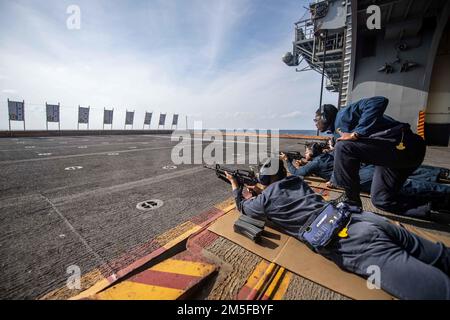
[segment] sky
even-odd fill
[[[167,113],[169,122],[174,113],[180,114],[180,123],[184,126],[186,117],[191,128],[194,121],[202,121],[204,128],[307,129],[314,129],[313,114],[319,105],[320,75],[314,72],[295,72],[295,67],[288,67],[281,60],[282,54],[293,49],[294,24],[304,14],[308,1],[292,0],[107,0],[103,1],[53,0],[40,1],[28,0],[0,0],[0,130],[8,129],[7,99],[25,101],[26,129],[45,129],[45,103],[61,103],[61,129],[77,128],[77,106],[91,107],[90,128],[102,128],[103,108],[114,108],[114,129],[124,128],[125,110],[135,111],[135,129],[141,129],[145,112]],[[73,11],[67,12],[70,5],[76,5],[80,10],[80,29],[69,29],[66,22],[73,22]],[[337,103],[337,95],[324,91],[324,103]],[[12,122],[12,129],[23,129],[21,122]],[[50,129],[57,127],[51,122]]]

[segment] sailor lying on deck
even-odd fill
[[[300,177],[294,176],[286,177],[286,170],[279,159],[271,158],[266,161],[260,171],[259,180],[264,187],[260,194],[245,201],[242,195],[242,188],[231,175],[226,175],[231,183],[237,207],[241,213],[257,219],[268,219],[280,227],[288,234],[313,247],[315,251],[336,263],[341,268],[367,278],[373,265],[379,267],[381,272],[381,289],[401,299],[450,299],[450,250],[441,243],[433,243],[414,234],[401,227],[391,223],[386,219],[370,212],[362,212],[356,207],[344,206],[337,210],[316,193]],[[333,225],[339,233],[325,233],[325,237],[321,237],[324,233],[313,234],[319,222],[324,220],[323,215],[328,213],[331,208],[338,219],[326,220],[325,226]],[[320,243],[310,240],[319,239]],[[268,175],[270,167],[272,171]]]
[[[440,178],[448,176],[448,169],[430,166],[422,165],[412,173],[405,182],[400,190],[401,195],[419,197],[431,202],[439,202],[444,205],[450,206],[450,185],[438,183]],[[322,145],[315,143],[306,145],[305,152],[305,157],[308,162],[306,165],[299,165],[296,167],[283,153],[279,156],[286,164],[289,172],[293,175],[304,177],[315,175],[328,181],[326,186],[331,187],[337,186],[333,174],[334,157],[333,152],[324,152]],[[370,193],[375,167],[374,165],[369,165],[361,164],[359,172],[360,182],[360,187],[362,192]],[[430,218],[435,217],[431,214]]]
[[[415,197],[402,195],[399,191],[408,177],[419,167],[424,158],[426,149],[425,142],[421,137],[411,131],[409,124],[399,122],[384,114],[388,104],[388,99],[379,96],[360,100],[339,110],[332,105],[326,104],[317,111],[315,121],[318,129],[322,132],[331,131],[337,140],[334,152],[334,176],[338,185],[344,188],[348,204],[361,206],[360,193],[359,171],[361,163],[372,164],[376,166],[371,187],[371,201],[377,208],[399,214],[427,218],[434,210],[439,211],[439,202],[434,203]]]

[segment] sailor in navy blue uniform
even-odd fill
[[[441,243],[434,243],[418,236],[401,227],[390,222],[386,219],[370,212],[353,213],[347,227],[347,236],[335,236],[328,245],[317,252],[335,262],[339,267],[366,278],[372,275],[372,266],[380,267],[380,285],[383,290],[401,299],[450,299],[450,250]],[[288,234],[302,241],[299,233],[312,215],[322,211],[328,204],[322,197],[317,194],[305,183],[301,177],[293,176],[286,177],[286,171],[281,161],[278,166],[277,171],[267,174],[266,166],[273,167],[280,159],[270,159],[263,164],[259,176],[259,180],[263,187],[259,190],[260,194],[247,200],[242,197],[242,188],[231,175],[227,175],[232,187],[237,207],[241,213],[257,219],[268,219],[281,228]]]
[[[450,185],[448,184],[439,183],[439,175],[442,170],[446,170],[445,168],[433,167],[434,166],[421,165],[404,183],[400,190],[401,194],[424,198],[428,198],[428,201],[445,201],[450,195]],[[372,180],[376,167],[372,165],[362,165],[359,172],[361,183],[361,191],[369,193],[371,188]]]
[[[399,122],[384,114],[388,104],[388,98],[378,96],[361,100],[351,104],[338,111],[333,105],[325,105],[317,111],[315,121],[318,129],[322,132],[331,131],[337,139],[334,154],[334,177],[338,186],[344,188],[347,201],[354,205],[361,205],[359,171],[361,163],[372,164],[376,166],[373,176],[371,188],[371,199],[373,204],[380,209],[399,214],[424,218],[429,217],[433,210],[439,210],[439,202],[434,203],[414,197],[402,195],[399,191],[408,177],[418,168],[424,159],[426,148],[424,140],[419,136],[411,131],[409,124]]]

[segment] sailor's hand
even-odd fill
[[[303,164],[302,160],[298,159],[294,160],[293,163],[294,167],[298,168],[303,165]]]
[[[263,189],[261,188],[257,185],[252,186],[248,186],[246,185],[247,190],[253,195],[257,195],[261,193],[262,193]]]
[[[229,180],[232,186],[233,191],[234,190],[239,188],[237,181],[232,175],[225,171],[226,178]]]
[[[358,139],[358,135],[356,133],[352,133],[340,132],[338,133],[342,136],[336,140],[338,141],[354,141]]]
[[[288,161],[288,159],[287,155],[282,152],[280,152],[280,156],[279,156],[281,160],[286,161]]]

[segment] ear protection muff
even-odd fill
[[[320,107],[319,108],[316,112],[316,114],[320,117],[320,121],[326,126],[328,127],[329,124],[328,121],[326,113],[324,110],[324,106]]]
[[[328,126],[328,121],[326,113],[324,110],[324,107],[326,106],[322,106],[319,110],[320,110],[320,115],[322,122],[326,123]]]
[[[319,115],[322,122],[327,128],[331,125],[331,122],[334,121],[335,116],[336,118],[337,111],[336,107],[330,104],[324,104],[315,112]]]

